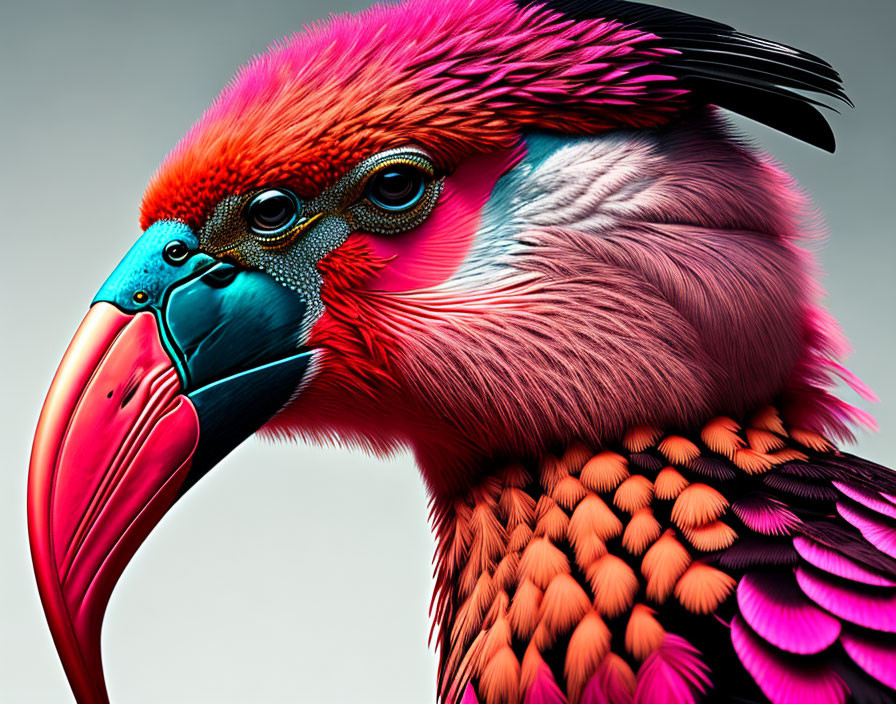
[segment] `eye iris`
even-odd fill
[[[288,228],[294,223],[298,215],[298,204],[295,198],[288,192],[277,189],[272,189],[259,195],[250,203],[248,211],[248,219],[250,227],[254,232],[267,235],[279,232]]]
[[[189,249],[186,244],[178,240],[173,240],[166,245],[163,251],[163,257],[169,264],[176,265],[182,264],[189,254]]]
[[[409,208],[418,202],[424,190],[424,182],[422,174],[413,166],[405,165],[394,165],[385,169],[374,177],[370,185],[369,196],[375,205],[390,210],[400,210]]]

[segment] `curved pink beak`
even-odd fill
[[[55,644],[77,700],[83,703],[107,703],[100,651],[100,632],[103,615],[114,585],[137,548],[176,499],[199,439],[199,421],[195,407],[183,393],[174,365],[162,346],[156,319],[149,311],[129,315],[102,301],[91,308],[67,350],[48,393],[37,427],[31,459],[28,487],[28,518],[31,549],[38,587]]]
[[[217,261],[199,251],[196,236],[182,223],[161,221],[148,228],[104,284],[63,359],[44,404],[33,444],[28,490],[28,513],[31,550],[38,586],[50,629],[77,700],[83,704],[101,704],[108,701],[102,671],[100,633],[106,604],[122,571],[141,543],[179,496],[290,401],[310,366],[315,352],[301,349],[298,340],[306,310],[304,299],[266,274]]]

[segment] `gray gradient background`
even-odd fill
[[[363,8],[364,0],[202,0],[139,2],[4,1],[0,9],[0,216],[2,227],[0,330],[0,409],[0,700],[7,702],[67,702],[71,698],[40,610],[28,556],[24,511],[27,458],[39,408],[58,361],[95,291],[137,235],[136,210],[143,187],[163,156],[244,61],[273,40],[331,12]],[[224,461],[163,520],[123,576],[109,607],[103,639],[107,681],[113,702],[433,702],[435,659],[427,644],[432,544],[426,521],[425,495],[409,455],[383,462],[343,450],[268,445],[251,439]],[[823,211],[832,237],[821,255],[830,307],[857,349],[847,365],[878,392],[881,405],[859,404],[877,415],[882,432],[860,436],[859,453],[896,466],[892,435],[896,427],[894,235],[896,70],[896,2],[880,0],[667,0],[668,5],[732,23],[744,31],[802,47],[828,58],[842,73],[858,109],[832,118],[840,145],[834,158],[746,121],[739,121],[791,170]]]

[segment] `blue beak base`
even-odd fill
[[[307,307],[300,296],[262,272],[219,261],[198,251],[198,239],[185,224],[163,220],[148,228],[102,286],[93,302],[109,302],[127,314],[150,311],[157,317],[163,346],[174,361],[184,392],[196,408],[200,425],[199,442],[181,494],[251,434],[266,423],[293,398],[313,366],[314,352],[301,349],[301,338]]]

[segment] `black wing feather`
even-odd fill
[[[609,18],[657,35],[663,46],[681,53],[662,59],[663,68],[679,78],[699,101],[728,109],[830,152],[835,150],[834,135],[825,117],[817,108],[830,106],[796,91],[814,93],[852,104],[844,92],[839,74],[824,60],[808,52],[738,32],[729,25],[674,10],[622,0],[517,0],[522,5],[542,4],[575,20]]]

